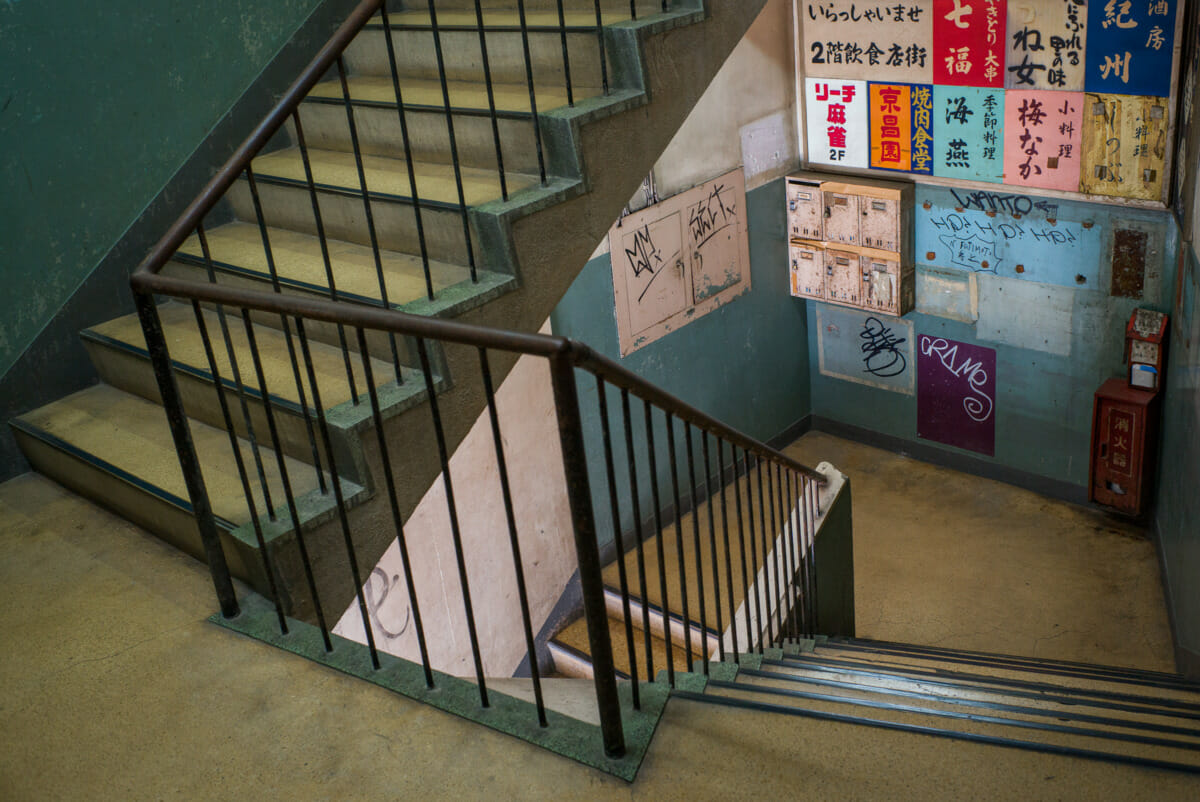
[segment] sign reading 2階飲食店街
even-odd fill
[[[926,83],[932,82],[932,0],[889,0],[885,2],[863,2],[859,0],[801,0],[797,8],[803,30],[803,52],[806,76],[813,77],[867,80],[886,74],[890,80]]]
[[[917,432],[919,437],[991,456],[995,451],[996,354],[993,349],[920,333],[917,338]]]

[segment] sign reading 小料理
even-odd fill
[[[868,166],[869,146],[867,83],[863,81],[808,78],[806,82],[806,123],[809,147],[808,158],[810,162],[846,167],[864,168]]]
[[[1004,127],[1004,183],[1021,186],[1076,191],[1079,187],[1082,131],[1081,124],[1083,93],[1030,90],[1011,90],[1006,92]]]
[[[921,333],[917,339],[917,429],[919,437],[991,456],[995,454],[996,353],[993,349]]]

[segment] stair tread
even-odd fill
[[[144,482],[148,485],[187,503],[188,494],[163,407],[101,383],[48,404],[16,419],[29,427],[53,437]],[[215,516],[237,525],[248,522],[249,514],[227,432],[189,418],[189,426]],[[314,468],[296,459],[283,457],[294,494],[297,498],[319,487]],[[260,444],[269,490],[276,505],[282,506],[284,498],[278,463],[274,452]],[[250,461],[249,443],[238,438],[246,461],[255,504],[260,516],[266,513],[261,487]]]
[[[631,662],[624,623],[609,617],[609,626],[615,669],[632,677]],[[553,640],[586,655],[590,655],[590,646],[585,618],[580,618],[560,631]],[[642,630],[634,628],[634,647],[639,681],[654,680],[648,674],[647,662],[645,652],[645,635]],[[654,673],[665,670],[667,665],[666,641],[651,632],[650,637]],[[681,647],[672,646],[672,661],[677,672],[687,671],[686,655]],[[699,656],[695,657],[694,664],[698,670]]]
[[[395,91],[391,76],[356,75],[346,78],[352,101],[395,105]],[[440,81],[404,77],[399,80],[405,106],[428,106],[444,110],[444,100]],[[452,108],[484,110],[489,109],[486,87],[483,82],[461,81],[448,81],[447,86]],[[511,113],[530,113],[531,107],[527,84],[493,83],[493,98],[497,111]],[[567,105],[566,87],[536,87],[535,98],[539,113]],[[309,92],[308,98],[342,101],[343,95],[340,81],[332,80],[319,83]],[[600,88],[573,85],[573,96],[576,101],[604,94]]]
[[[307,152],[315,184],[360,193],[361,187],[354,153],[310,148]],[[384,194],[402,198],[411,198],[413,194],[405,160],[363,154],[362,158],[367,186],[371,194]],[[448,163],[412,161],[417,187],[421,201],[457,205],[459,200],[454,167]],[[253,168],[258,178],[272,178],[307,184],[302,156],[298,148],[289,148],[256,157],[253,161]],[[498,175],[495,170],[460,166],[464,200],[468,206],[478,206],[502,197]],[[509,194],[537,185],[540,180],[535,176],[505,171]]]
[[[276,271],[281,280],[322,288],[323,294],[328,288],[326,268],[318,236],[270,226],[267,230]],[[251,223],[233,222],[205,231],[209,252],[214,262],[269,276],[269,268],[259,226]],[[381,297],[378,274],[373,250],[368,246],[327,238],[330,259],[339,293],[378,301]],[[389,304],[400,305],[427,298],[423,261],[419,256],[381,249],[380,255]],[[465,266],[430,259],[430,275],[435,293],[470,280],[470,270]],[[196,259],[203,259],[203,253],[198,237],[194,234],[180,247],[180,252]]]
[[[438,27],[461,27],[476,28],[478,24],[476,13],[472,10],[437,10]],[[492,8],[483,10],[483,27],[520,27],[520,15],[518,11]],[[414,10],[389,12],[389,20],[392,26],[430,26],[430,15],[428,10]],[[527,10],[525,15],[527,27],[558,27],[560,22],[557,10]],[[595,7],[587,10],[564,10],[563,20],[567,27],[596,27]],[[617,11],[602,9],[602,24],[611,25],[631,19],[627,8]],[[375,17],[375,23],[382,24],[381,17]]]
[[[159,316],[172,361],[212,377],[202,338],[191,307],[181,303],[167,303],[159,306]],[[282,399],[298,406],[301,400],[285,335],[281,330],[262,325],[254,325],[255,338],[267,386],[273,399]],[[323,407],[327,410],[352,399],[341,349],[309,338],[309,350]],[[227,316],[228,330],[244,387],[256,391],[261,390],[242,320],[237,314]],[[144,338],[137,314],[111,320],[90,329],[91,333],[145,351]],[[202,311],[220,377],[226,382],[232,382],[233,376],[217,313],[209,308]],[[293,332],[293,341],[308,409],[316,409],[299,339]],[[389,362],[371,357],[371,367],[377,387],[394,381],[394,369]],[[357,390],[365,394],[364,373],[361,354],[349,352]]]

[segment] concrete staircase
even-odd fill
[[[838,721],[997,745],[1196,773],[1200,773],[1200,685],[1175,675],[1105,666],[892,643],[836,638],[788,642],[780,649],[740,656],[740,665],[725,663],[713,670],[704,692],[680,691],[678,695],[715,704],[801,718]]]
[[[346,88],[336,70],[314,88],[299,110],[300,128],[291,122],[252,163],[253,183],[244,175],[206,219],[204,241],[193,235],[164,269],[167,274],[285,293],[329,297],[334,278],[340,299],[531,332],[542,324],[763,4],[763,0],[696,1],[640,2],[638,19],[630,20],[629,3],[602,1],[604,28],[597,31],[593,0],[564,2],[574,106],[567,106],[562,41],[556,2],[527,1],[530,60],[544,146],[545,182],[540,181],[522,39],[513,4],[487,0],[484,20],[506,185],[501,188],[473,1],[439,0],[437,7],[443,54],[440,72],[427,5],[389,3],[396,79],[402,88],[410,161],[406,161],[386,35],[378,17],[367,25],[343,55]],[[440,465],[426,414],[413,414],[428,398],[411,343],[371,335],[369,360],[345,331],[314,323],[306,332],[315,367],[311,378],[295,368],[294,355],[301,347],[293,323],[261,314],[246,318],[171,301],[158,309],[232,569],[262,593],[267,591],[257,534],[274,554],[285,606],[292,616],[312,620],[316,612],[301,576],[292,517],[304,528],[327,615],[342,610],[355,592],[346,579],[328,462],[335,459],[362,564],[372,566],[393,538],[390,511],[379,490],[380,461],[363,374],[369,366],[386,421],[383,435],[403,453],[404,469],[396,494],[406,517],[439,474]],[[81,335],[103,382],[12,421],[18,441],[34,468],[201,557],[202,551],[137,320],[126,316],[92,328]],[[451,452],[485,407],[474,350],[431,346],[430,359]],[[313,432],[318,397],[329,419],[333,454]],[[359,176],[346,110],[352,110],[363,163]],[[209,333],[220,380],[211,371],[200,328]],[[602,93],[599,41],[604,41],[609,94]],[[492,368],[497,384],[516,360],[495,359]],[[234,439],[228,436],[221,402],[233,411]],[[267,429],[278,429],[280,454],[268,447]],[[445,74],[451,109],[444,109],[440,74]],[[297,502],[290,513],[282,501],[289,487]],[[466,211],[459,206],[456,174],[461,177]],[[367,206],[375,219],[374,235],[364,222]]]

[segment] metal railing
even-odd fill
[[[627,651],[636,654],[631,601],[641,593],[647,680],[654,680],[645,553],[651,541],[656,548],[669,684],[675,684],[673,629],[682,628],[686,667],[695,668],[692,629],[701,633],[700,670],[709,670],[709,623],[732,634],[731,655],[812,630],[811,549],[819,474],[708,416],[578,343],[554,337],[480,327],[397,311],[390,297],[374,201],[387,199],[371,187],[356,119],[364,105],[351,88],[346,50],[365,27],[382,31],[411,197],[401,198],[412,210],[425,293],[433,299],[436,289],[423,217],[431,208],[459,215],[472,281],[477,281],[466,193],[455,135],[455,116],[441,35],[463,32],[441,22],[431,0],[426,22],[389,11],[381,0],[365,0],[352,14],[137,268],[131,280],[138,313],[223,616],[237,617],[239,605],[222,539],[223,522],[214,511],[155,295],[182,301],[191,307],[216,401],[215,423],[227,432],[266,594],[273,600],[280,633],[288,633],[294,597],[303,596],[327,651],[335,649],[326,609],[327,593],[351,584],[373,666],[381,666],[359,556],[364,530],[330,414],[335,394],[367,416],[374,459],[371,485],[386,529],[398,544],[425,683],[436,683],[400,491],[406,444],[392,440],[392,417],[420,413],[395,409],[384,397],[400,385],[427,410],[446,501],[461,601],[481,706],[490,704],[450,464],[451,442],[438,400],[447,380],[440,357],[446,348],[474,349],[479,363],[478,387],[489,417],[538,722],[547,725],[527,583],[493,380],[493,364],[528,354],[549,364],[604,747],[609,756],[623,754],[624,743],[595,512],[596,498],[609,509],[617,552],[636,551],[638,588],[618,559]],[[371,265],[378,280],[377,298],[342,292],[325,203],[336,191],[315,175],[300,109],[316,85],[332,74],[344,109],[357,184]],[[405,100],[393,36],[407,30],[427,31],[433,38],[457,200],[443,204],[420,196],[409,116],[418,106]],[[304,284],[304,295],[287,293],[295,278],[284,276],[263,175],[253,165],[288,125],[304,176],[290,183],[307,195],[325,285]],[[575,25],[557,0],[557,24],[532,26],[522,2],[518,2],[518,23],[539,177],[547,181],[530,41],[533,34],[558,35],[568,104],[575,101],[568,41],[581,31],[595,38],[604,93],[609,92],[600,0],[594,0],[595,23]],[[261,249],[263,291],[221,280],[238,272],[213,251],[213,232],[221,227],[222,200],[234,185],[245,188]],[[656,442],[664,425],[677,550],[683,554],[682,504],[693,506],[691,537],[700,555],[704,509],[712,563],[710,584],[697,557],[695,594],[681,565],[679,610],[670,598],[663,553],[665,527]],[[477,31],[501,197],[510,193],[488,52],[489,15],[475,0],[472,33]],[[575,373],[590,375],[596,384],[599,426],[588,439]],[[317,530],[340,537],[345,559],[315,563],[311,539]],[[283,529],[294,537],[299,572],[281,564],[270,535]],[[307,472],[328,513],[316,524],[308,517],[300,472]],[[266,366],[261,341],[268,336],[283,342],[286,368]],[[345,385],[318,376],[316,354],[333,352]],[[652,526],[645,530],[639,479],[643,466],[650,477]],[[588,464],[602,457],[606,492],[594,498]],[[162,271],[174,257],[202,271],[200,281]],[[632,704],[640,706],[637,669],[633,659]],[[622,535],[622,516],[633,520],[632,544]],[[636,401],[642,402],[642,437],[635,433]],[[627,472],[619,481],[617,467],[623,443]],[[644,467],[636,455],[643,436],[647,447]],[[708,599],[715,601],[715,622],[708,621]],[[628,481],[629,499],[623,502],[620,481]],[[743,626],[735,622],[741,597]]]

